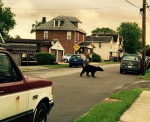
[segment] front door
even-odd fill
[[[5,53],[0,53],[0,122],[1,120],[3,121],[11,118],[18,117],[15,115],[18,115],[27,111],[28,99],[28,94],[27,89],[28,89],[26,84],[21,76],[20,74],[19,76],[19,72],[15,66],[15,65],[9,56]]]

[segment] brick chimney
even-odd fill
[[[42,17],[42,23],[46,23],[46,17]]]

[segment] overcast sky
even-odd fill
[[[30,32],[32,25],[35,21],[36,20],[40,21],[42,17],[46,17],[48,21],[52,19],[57,16],[61,15],[70,16],[74,16],[78,18],[82,21],[82,24],[79,26],[86,31],[88,35],[89,35],[92,30],[98,27],[107,27],[111,28],[115,30],[119,26],[121,22],[137,22],[141,28],[141,15],[138,8],[135,7],[129,4],[124,0],[2,0],[5,6],[8,6],[12,8],[12,10],[16,15],[15,19],[17,24],[13,30],[10,33],[12,36],[19,35],[23,38],[35,38],[35,34],[30,34]],[[149,43],[150,45],[150,28],[150,11],[148,11],[147,18],[147,43]],[[142,6],[142,0],[128,0],[131,2],[140,7]],[[150,0],[148,2],[150,5]]]

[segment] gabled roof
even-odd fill
[[[66,18],[72,22],[77,22],[81,23],[81,22],[78,18],[69,16],[58,16],[53,19],[54,20],[62,20],[63,22],[64,18]]]
[[[91,45],[93,43],[91,42],[83,42],[79,44],[81,48],[82,47],[87,47]]]
[[[112,42],[110,41],[114,38],[111,36],[100,36],[98,37],[94,36],[96,37],[91,36],[87,36],[86,39],[86,41],[95,42],[105,42],[103,43]]]
[[[44,30],[51,30],[56,31],[54,30],[58,31],[56,30],[69,31],[77,31],[82,33],[86,33],[81,29],[80,29],[73,24],[72,22],[82,22],[80,20],[75,17],[61,16],[59,16],[53,19],[52,20],[40,25],[32,30],[35,30],[33,31]],[[54,20],[61,20],[61,24],[60,27],[54,27]]]
[[[122,42],[123,38],[123,37],[118,34],[105,34],[97,33],[93,33],[92,36],[99,36],[97,37],[102,36],[112,36],[115,43],[116,41],[117,43],[118,39],[119,37],[119,41],[120,39]]]
[[[92,43],[93,42],[89,42],[85,41],[87,42],[82,42],[78,45],[80,45],[80,47],[86,48],[84,47],[88,48],[92,48],[91,49],[95,47]]]

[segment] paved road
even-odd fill
[[[105,71],[103,72],[97,72],[96,75],[98,77],[94,78],[90,77],[91,78],[86,77],[85,75],[82,77],[79,76],[79,71],[81,71],[81,69],[75,69],[70,70],[70,74],[67,69],[66,73],[68,73],[68,75],[61,76],[61,72],[61,70],[58,71],[54,73],[56,74],[60,73],[57,77],[51,77],[50,80],[52,80],[54,84],[54,97],[55,105],[50,114],[48,118],[48,122],[72,122],[81,115],[82,115],[86,112],[94,105],[98,103],[108,96],[116,89],[126,84],[128,84],[137,81],[137,77],[138,76],[129,74],[123,75],[119,74],[119,65],[109,65],[105,66],[101,66],[103,67]],[[31,73],[29,73],[33,75],[46,74],[47,72],[47,75],[42,76],[45,77],[50,78],[50,73],[48,76],[48,72],[44,70],[45,71]],[[62,72],[65,72],[63,68]],[[71,72],[74,70],[76,72]],[[52,73],[50,70],[49,73],[51,72]]]

